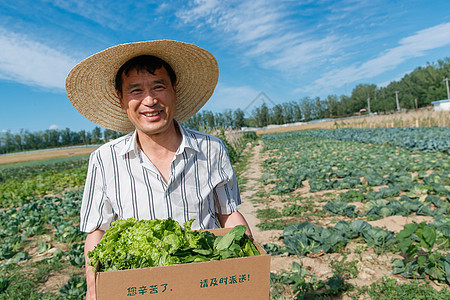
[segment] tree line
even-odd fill
[[[322,99],[318,97],[304,97],[297,101],[290,101],[269,107],[264,103],[252,111],[250,116],[245,116],[245,112],[240,109],[233,110],[229,109],[216,113],[209,111],[200,111],[183,124],[188,128],[203,131],[209,131],[216,128],[226,128],[239,129],[243,127],[262,127],[272,124],[284,124],[298,122],[306,122],[317,119],[343,117],[353,115],[363,109],[373,112],[386,113],[400,109],[415,109],[430,105],[432,101],[447,99],[446,83],[442,79],[450,77],[450,58],[446,58],[434,63],[429,63],[423,67],[419,67],[398,81],[394,81],[384,87],[378,87],[374,84],[359,84],[352,91],[350,96],[344,95],[329,95]],[[72,131],[68,128],[61,130],[49,130],[34,132],[22,130],[18,133],[6,132],[0,133],[0,154],[23,151],[77,145],[86,145],[103,143],[120,136],[121,134],[113,131],[96,127],[91,132],[83,130],[76,132]]]
[[[118,137],[123,134],[110,130],[96,127],[91,131],[81,130],[80,132],[72,131],[68,128],[60,130],[56,129],[48,129],[44,131],[31,132],[28,130],[22,130],[18,133],[12,133],[8,131],[0,133],[0,154],[25,151],[71,146],[100,144]]]
[[[233,111],[228,109],[222,113],[215,113],[208,111],[201,111],[186,122],[188,127],[199,130],[206,130],[222,126],[235,129],[243,127],[262,127],[272,124],[284,124],[296,122],[307,122],[312,120],[350,116],[363,110],[380,113],[388,113],[399,110],[408,109],[416,109],[430,105],[432,101],[447,99],[446,83],[442,79],[450,77],[450,58],[446,58],[434,63],[429,63],[423,67],[419,67],[398,81],[394,81],[384,87],[378,87],[374,84],[359,84],[352,91],[350,96],[344,95],[329,95],[322,99],[318,97],[304,97],[300,100],[287,102],[269,107],[264,103],[254,109],[249,117],[244,117],[244,112],[239,109]]]

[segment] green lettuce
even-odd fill
[[[191,226],[194,220],[190,220],[182,225],[172,219],[162,220],[138,220],[131,218],[130,219],[113,221],[111,229],[106,230],[105,234],[93,251],[88,252],[88,256],[91,260],[89,264],[93,266],[98,262],[100,271],[110,271],[159,266],[206,261],[248,256],[259,255],[258,251],[245,233],[247,227],[243,225],[236,226],[224,236],[215,236],[209,232],[192,231]]]

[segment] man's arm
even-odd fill
[[[252,239],[254,238],[253,237],[249,226],[244,217],[240,212],[237,211],[227,215],[219,214],[217,214],[217,219],[218,217],[219,222],[223,228],[231,228],[236,226],[237,225],[246,225],[247,227],[246,234]]]
[[[86,238],[84,250],[85,261],[86,275],[87,289],[86,300],[96,300],[95,285],[95,276],[94,272],[93,267],[88,265],[90,260],[87,255],[88,252],[93,250],[100,241],[105,233],[106,232],[98,229],[88,234]]]

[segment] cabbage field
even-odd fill
[[[250,198],[243,197],[243,201],[252,201],[259,224],[254,227],[254,235],[262,238],[257,240],[272,256],[271,299],[304,299],[320,297],[324,299],[449,299],[450,269],[450,128],[406,128],[360,129],[345,128],[333,130],[322,129],[263,135],[248,149],[252,156],[240,161],[236,166],[238,177],[244,194],[252,190],[257,193]],[[87,165],[87,157],[53,161],[0,166],[0,299],[81,299],[85,293],[83,242],[86,235],[78,230],[80,204]],[[260,184],[246,184],[245,171],[256,164],[261,171],[255,174]],[[252,153],[257,143],[263,148],[261,152]]]
[[[289,257],[294,262],[291,269],[272,273],[272,295],[274,299],[283,297],[283,292],[299,299],[318,296],[373,297],[369,292],[392,284],[392,278],[417,285],[414,293],[409,295],[412,300],[417,291],[428,293],[426,298],[435,298],[436,290],[423,291],[431,286],[435,287],[446,300],[450,295],[447,288],[450,283],[450,155],[450,129],[421,128],[347,129],[332,130],[310,130],[266,135],[262,136],[265,157],[262,178],[265,193],[269,194],[269,201],[258,210],[259,217],[264,221],[257,226],[262,230],[280,231],[279,240],[264,245],[265,249],[274,256]],[[327,262],[331,268],[328,278],[315,274],[314,265],[310,258]],[[376,274],[377,259],[383,257],[385,262],[384,274]],[[389,221],[406,220],[399,229],[390,229]],[[375,282],[369,290],[358,284]],[[307,270],[300,264],[307,260],[312,266]],[[366,261],[364,257],[370,257],[371,261]]]
[[[79,231],[79,215],[82,193],[81,187],[84,183],[87,169],[87,158],[72,159],[68,160],[0,167],[0,237],[2,241],[0,248],[0,299],[83,299],[86,288],[83,274],[84,258],[84,244],[85,234]]]

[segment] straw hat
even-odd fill
[[[152,55],[160,58],[167,62],[173,69],[177,77],[177,103],[174,117],[179,123],[183,123],[200,110],[212,95],[218,80],[218,64],[213,55],[207,51],[195,45],[177,41],[161,40],[122,44],[106,49],[87,58],[75,66],[70,72],[66,79],[66,89],[68,97],[75,108],[89,120],[105,128],[126,133],[134,130],[134,126],[129,120],[126,113],[121,109],[120,102],[115,90],[115,76],[119,68],[131,58],[142,55]]]

